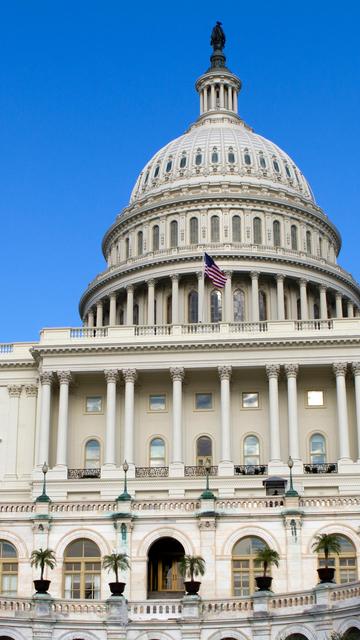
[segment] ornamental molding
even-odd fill
[[[232,367],[230,366],[218,366],[218,371],[220,379],[221,380],[226,380],[230,381],[232,372]]]
[[[351,365],[352,371],[355,376],[360,374],[360,362],[352,362]]]
[[[34,362],[25,361],[21,361],[17,360],[19,361],[7,361],[1,362],[0,360],[0,369],[30,369],[36,371],[36,366]]]
[[[42,385],[51,385],[53,381],[53,372],[51,371],[46,371],[48,372],[44,372],[40,373],[40,381]]]
[[[280,365],[276,364],[269,364],[265,366],[268,379],[274,378],[278,379],[280,371]]]
[[[22,385],[11,384],[13,385],[8,385],[8,392],[10,397],[19,398],[21,394],[22,390]]]
[[[72,375],[70,371],[57,371],[57,377],[60,384],[60,385],[64,384],[68,385],[71,383],[72,379]]]
[[[25,393],[27,397],[36,397],[38,393],[38,386],[35,384],[27,384],[29,385],[25,385]]]
[[[125,383],[135,383],[137,378],[137,370],[134,368],[127,368],[122,370],[123,378],[124,376]]]
[[[284,368],[287,378],[296,378],[298,374],[299,369],[299,365],[297,364],[287,364],[283,366],[285,367]]]
[[[170,370],[170,375],[173,382],[178,381],[182,382],[184,378],[185,374],[185,369],[182,367],[171,367]]]
[[[347,363],[342,362],[338,362],[333,364],[333,371],[336,377],[341,376],[345,376],[347,371]]]
[[[116,369],[108,369],[104,370],[104,375],[107,383],[116,383],[119,377],[118,370]]]

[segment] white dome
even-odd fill
[[[272,142],[257,134],[238,117],[223,112],[211,115],[205,114],[184,134],[160,149],[146,165],[137,180],[131,196],[132,203],[152,195],[186,186],[194,186],[198,183],[223,183],[225,175],[229,183],[255,185],[280,188],[314,201],[313,195],[306,180],[291,158]]]

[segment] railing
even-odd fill
[[[101,469],[99,468],[92,468],[70,469],[69,467],[68,472],[68,479],[81,479],[100,478],[101,476]]]
[[[314,320],[295,320],[295,330],[321,330],[326,329],[330,330],[333,329],[333,322],[331,319],[325,320],[318,320],[312,319]]]
[[[206,476],[207,470],[205,466],[202,466],[199,465],[195,466],[185,466],[184,471],[184,475],[193,477],[196,476]],[[209,475],[212,476],[217,476],[218,474],[218,467],[216,466],[211,466],[209,470]]]
[[[268,469],[266,464],[236,464],[234,468],[234,472],[236,476],[262,476],[268,473]]]
[[[74,339],[91,338],[96,337],[100,338],[107,337],[108,333],[108,327],[82,327],[78,328],[70,328],[70,338]]]
[[[223,600],[217,600],[205,601],[201,603],[201,613],[205,615],[208,618],[212,616],[216,617],[222,613],[233,613],[242,612],[248,615],[253,609],[253,602],[252,598],[235,598],[237,599]]]
[[[161,336],[166,336],[171,335],[172,332],[171,325],[154,325],[150,326],[146,325],[135,325],[134,332],[135,336],[152,336],[156,335]]]
[[[229,324],[230,333],[247,332],[268,332],[268,325],[267,321],[260,321],[258,322],[241,322],[233,323]]]
[[[0,344],[0,353],[12,353],[14,349],[14,345],[12,344]]]
[[[129,603],[128,608],[129,618],[132,620],[139,620],[153,618],[163,620],[180,618],[182,611],[182,605],[179,601],[173,602],[165,601],[146,601]]]
[[[162,477],[168,477],[169,473],[169,467],[162,466],[160,467],[135,467],[135,477],[138,478]]]
[[[220,333],[220,323],[193,323],[189,324],[181,325],[181,330],[183,335],[200,334],[209,333],[213,334],[216,333]]]
[[[321,474],[338,473],[338,467],[337,463],[319,463],[315,464],[303,464],[304,473],[311,474],[317,474],[317,473]]]

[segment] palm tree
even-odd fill
[[[334,533],[332,534],[327,534],[323,533],[325,534],[320,534],[315,537],[312,549],[315,553],[319,553],[323,552],[325,557],[325,568],[328,569],[329,568],[328,561],[330,553],[334,553],[338,556],[341,550],[340,536]]]
[[[189,576],[191,581],[194,582],[194,578],[198,576],[203,576],[205,572],[205,560],[200,556],[184,555],[181,559],[179,565],[179,571],[183,577]]]
[[[114,571],[115,575],[115,580],[117,584],[119,582],[118,575],[119,571],[124,571],[130,568],[129,558],[128,554],[124,553],[118,553],[114,552],[110,554],[103,557],[103,568]]]
[[[46,566],[53,570],[56,565],[56,560],[55,555],[53,550],[47,548],[45,549],[40,548],[32,551],[30,560],[31,566],[40,567],[40,580],[43,580],[44,570]]]
[[[279,562],[280,558],[279,553],[275,550],[266,546],[260,549],[259,549],[256,555],[256,559],[262,563],[263,567],[263,577],[266,577],[267,569],[272,565],[279,566]]]

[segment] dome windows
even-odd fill
[[[265,157],[261,154],[260,153],[259,161],[260,167],[264,169],[268,168],[267,167],[267,165]]]
[[[179,162],[180,169],[184,169],[186,166],[187,162],[187,158],[185,154],[183,154],[180,160],[180,164]]]
[[[232,218],[232,242],[241,242],[241,225],[240,216],[235,214]]]
[[[277,220],[276,219],[273,223],[273,241],[274,247],[280,247],[281,243],[280,232],[280,222]]]
[[[159,250],[159,239],[160,241],[159,234],[159,227],[158,225],[154,225],[152,231],[152,250],[155,251]]]
[[[235,155],[232,147],[230,147],[228,153],[228,161],[230,164],[234,164],[235,162]]]
[[[217,164],[219,161],[219,155],[216,147],[214,147],[211,156],[211,161],[213,164]]]
[[[252,163],[251,157],[247,149],[246,149],[244,153],[244,161],[245,165],[250,166]]]
[[[198,220],[195,216],[190,219],[190,244],[198,244]]]
[[[256,217],[253,221],[253,240],[254,244],[261,245],[262,243],[262,223],[260,218]]]
[[[298,250],[298,231],[296,225],[292,225],[291,228],[291,249],[294,250]]]
[[[176,220],[172,220],[170,224],[170,246],[173,248],[178,246],[178,223]]]
[[[145,186],[147,184],[149,176],[150,171],[148,170],[145,176],[144,182],[143,185]]]
[[[220,240],[220,221],[218,216],[214,214],[211,218],[211,242],[219,242]]]
[[[172,167],[172,160],[171,158],[167,161],[166,168],[166,173],[169,173],[171,171]]]
[[[279,174],[280,174],[280,167],[278,162],[275,158],[273,161],[273,167],[275,172]]]
[[[154,178],[157,178],[159,174],[160,170],[160,165],[157,165],[155,168],[154,174]]]
[[[198,149],[195,156],[195,164],[196,166],[200,166],[202,163],[203,159],[201,149]]]
[[[285,169],[286,175],[290,178],[292,178],[292,174],[291,173],[288,165],[286,163],[285,165]]]

